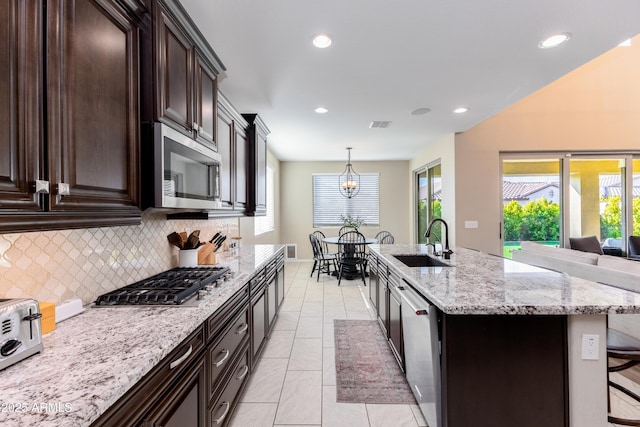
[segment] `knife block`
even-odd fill
[[[214,249],[214,245],[210,243],[206,243],[198,250],[198,265],[212,265],[217,263],[216,255],[213,251]]]

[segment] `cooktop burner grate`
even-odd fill
[[[209,267],[180,267],[161,273],[99,296],[95,302],[97,306],[118,305],[179,305],[195,295],[201,289],[212,284],[231,271],[228,267],[215,266]]]

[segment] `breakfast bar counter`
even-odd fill
[[[418,292],[447,314],[502,314],[577,315],[627,313],[640,313],[640,294],[574,277],[561,273],[464,248],[455,248],[450,260],[438,259],[450,267],[408,267],[393,255],[427,255],[427,248],[423,245],[371,245],[369,249],[378,254],[393,268],[402,274]]]
[[[395,274],[398,286],[411,288],[437,309],[440,356],[433,356],[441,362],[443,426],[537,425],[582,427],[607,425],[607,407],[606,336],[607,314],[620,313],[640,313],[640,294],[463,248],[455,248],[451,258],[428,257],[426,245],[370,245],[371,263],[377,263],[379,270],[388,272],[390,284]],[[597,336],[595,355],[582,353],[583,335]],[[407,266],[403,258],[411,265],[429,264],[429,266]]]

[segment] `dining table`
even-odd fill
[[[357,279],[361,277],[359,271],[355,266],[351,266],[347,265],[347,267],[343,273],[343,278],[349,280]],[[330,236],[322,239],[322,241],[328,244],[345,245],[345,252],[349,252],[349,247],[347,246],[353,242],[342,242],[339,240],[339,236]],[[365,245],[375,244],[379,241],[375,238],[369,237],[365,237]],[[331,274],[337,276],[339,272],[336,271]],[[368,276],[368,274],[365,269],[365,276]]]
[[[337,236],[332,236],[330,237],[326,237],[322,239],[325,242],[329,244],[334,244],[338,245],[343,244],[348,244],[351,242],[339,242],[339,237]],[[379,241],[375,238],[365,237],[365,243],[366,245],[373,244],[377,243]]]

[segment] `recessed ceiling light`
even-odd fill
[[[317,107],[314,111],[319,114],[324,114],[328,112],[328,109],[325,107]]]
[[[332,43],[332,39],[331,39],[330,35],[329,35],[325,33],[319,33],[314,35],[312,41],[314,45],[315,46],[319,48],[325,48],[329,47]]]
[[[571,37],[571,33],[560,33],[551,36],[544,40],[539,43],[538,46],[543,49],[556,47],[568,41]]]
[[[421,108],[419,108],[412,111],[411,114],[417,116],[426,114],[430,112],[430,109],[425,107]]]
[[[469,107],[464,107],[458,107],[453,110],[453,113],[459,114],[466,113],[468,110],[469,112]]]

